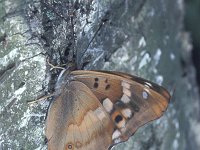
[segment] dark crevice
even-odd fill
[[[0,113],[0,119],[2,117],[6,117],[7,113],[11,108],[17,100],[17,98],[13,98],[10,102],[9,104],[8,102],[8,105],[4,107],[3,111]]]
[[[200,32],[199,27],[200,23],[199,19],[200,11],[200,2],[197,0],[185,0],[185,12],[186,10],[184,21],[186,31],[190,33],[192,41],[193,48],[192,51],[192,59],[194,66],[196,70],[196,81],[199,88],[200,86],[200,46],[199,42],[200,36]],[[199,89],[199,95],[200,93],[200,87]]]
[[[199,88],[200,86],[200,45],[193,43],[192,57],[193,63],[196,69],[196,80]],[[200,87],[199,89],[199,95],[200,93]]]
[[[4,76],[5,74],[6,76],[6,73],[12,70],[16,67],[16,64],[14,63],[10,63],[12,64],[7,64],[9,65],[4,68],[5,69],[0,70],[0,82]]]
[[[18,85],[17,90],[21,88],[25,85],[25,82],[23,81]]]

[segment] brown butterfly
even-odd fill
[[[46,121],[46,135],[48,142],[48,150],[105,150],[109,149],[116,144],[128,140],[136,131],[139,127],[151,121],[160,117],[166,109],[170,100],[170,95],[166,89],[156,84],[141,78],[120,72],[98,71],[87,71],[81,70],[69,72],[70,71],[65,70],[58,82],[57,89],[55,98],[51,104]]]

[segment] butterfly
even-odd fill
[[[107,71],[89,71],[81,70],[71,71],[64,70],[56,86],[56,94],[51,104],[47,115],[45,132],[48,142],[48,150],[105,150],[109,149],[116,144],[128,140],[136,131],[140,127],[145,124],[162,116],[168,105],[171,97],[168,91],[163,87],[142,78],[124,73]]]

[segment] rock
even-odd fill
[[[45,58],[48,56],[51,63],[55,65],[60,65],[69,61],[73,55],[72,49],[76,50],[76,60],[78,68],[91,69],[115,70],[137,75],[155,82],[162,85],[171,91],[172,97],[168,110],[161,118],[142,127],[126,142],[118,145],[113,148],[115,150],[119,149],[130,150],[134,149],[141,150],[155,150],[153,149],[165,150],[188,149],[195,150],[200,148],[199,141],[199,100],[198,89],[195,82],[195,78],[194,69],[190,60],[191,46],[188,35],[183,30],[183,1],[145,1],[147,0],[135,1],[122,0],[114,1],[104,1],[100,2],[94,0],[90,2],[82,1],[77,1],[73,10],[70,3],[54,3],[55,8],[48,2],[36,2],[7,0],[0,2],[1,9],[0,36],[0,80],[1,84],[0,118],[0,149],[46,149],[44,141],[44,132],[45,118],[49,101],[43,101],[38,104],[29,105],[25,101],[35,99],[39,95],[45,91],[53,91],[55,88],[47,88],[47,85],[54,87],[55,82],[50,83],[50,81],[56,81],[59,71],[55,69],[50,73],[50,66],[46,64]],[[73,18],[74,20],[70,23],[70,17],[69,13],[76,9]],[[75,37],[72,31],[76,33]]]

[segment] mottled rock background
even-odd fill
[[[0,112],[0,149],[5,150],[35,150],[46,149],[44,138],[45,117],[49,101],[42,101],[37,104],[27,104],[27,101],[35,99],[39,95],[52,91],[59,71],[55,70],[50,71],[50,67],[46,62],[47,55],[51,64],[60,65],[67,61],[66,57],[72,56],[71,49],[73,48],[77,50],[77,62],[79,68],[90,69],[116,70],[138,75],[162,85],[168,89],[173,95],[168,109],[164,116],[158,120],[148,124],[138,130],[133,137],[125,143],[117,145],[112,149],[137,150],[185,150],[189,149],[194,150],[200,149],[200,137],[198,133],[200,132],[200,103],[194,68],[191,59],[191,54],[192,46],[189,34],[184,31],[183,19],[184,15],[184,2],[181,0],[164,0],[158,1],[154,0],[150,1],[142,0],[137,1],[127,0],[119,0],[99,1],[95,0],[81,1],[76,1],[76,7],[72,8],[71,1],[51,0],[1,0],[0,3]],[[76,35],[75,42],[73,34],[72,27]],[[70,15],[74,16],[72,21]]]

